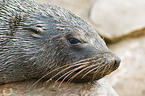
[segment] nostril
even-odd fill
[[[116,68],[114,69],[118,68],[121,61],[120,58],[116,57],[115,56],[115,60],[114,63],[113,68]]]

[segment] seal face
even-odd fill
[[[27,79],[37,78],[46,79],[50,80],[53,79],[57,81],[60,80],[64,81],[64,80],[76,82],[87,82],[97,80],[103,77],[118,68],[120,61],[120,59],[110,52],[105,43],[91,26],[90,26],[84,21],[69,11],[59,7],[51,5],[38,4],[37,2],[26,0],[28,1],[22,0],[0,0],[0,44],[0,84],[12,82],[21,81]]]

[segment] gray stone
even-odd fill
[[[70,83],[71,84],[67,85],[64,82],[58,89],[60,82],[55,82],[57,83],[51,82],[45,84],[45,82],[39,82],[33,86],[32,85],[37,81],[28,81],[16,83],[8,84],[6,84],[2,86],[0,86],[0,96],[32,96],[118,96],[116,92],[114,90],[107,82],[105,79],[100,79],[100,80],[91,85],[91,84]]]
[[[34,0],[42,3],[46,3],[56,5],[64,8],[69,10],[79,16],[86,19],[88,18],[88,16],[91,6],[94,2],[96,0]]]
[[[145,18],[144,20],[145,14],[145,0],[96,0],[95,4],[94,5],[91,10],[90,15],[90,19],[91,21],[94,25],[96,30],[104,37],[112,41],[115,41],[119,39],[117,38],[123,37],[131,33],[136,34],[137,30],[144,32],[140,29],[144,29],[145,27]]]
[[[121,58],[121,63],[119,69],[114,72],[107,77],[106,77],[110,82],[113,87],[117,92],[120,96],[145,96],[145,46],[144,41],[145,43],[145,37],[141,37],[139,38],[135,38],[124,40],[115,44],[110,45],[109,48],[116,54]]]

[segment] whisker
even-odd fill
[[[53,70],[42,77],[35,83],[37,83],[45,77],[51,73],[64,67],[68,66],[70,67],[68,67],[63,70],[59,72],[54,76],[50,78],[50,79],[45,82],[47,83],[48,82],[61,73],[66,70],[73,67],[85,64],[87,62],[83,63],[79,63],[81,62],[86,60],[85,59],[84,60],[82,60],[79,62],[74,62],[73,65],[72,64],[67,64],[59,68]],[[88,60],[87,58],[86,61],[87,60]],[[70,66],[68,65],[72,65]]]
[[[100,69],[101,71],[104,67],[105,65],[106,67],[106,61],[104,64],[102,63],[104,65],[100,66],[101,67],[97,69],[94,73],[92,80],[94,80],[96,76],[98,73],[99,71],[100,73]]]
[[[99,64],[94,64],[96,65],[92,65],[85,68],[81,70],[73,76],[67,81],[68,83],[67,84],[69,84],[69,82],[71,82],[75,77],[84,71],[88,70],[97,65]],[[97,59],[99,60],[95,60],[95,62],[92,62],[94,63],[102,59]],[[93,63],[91,63],[91,64],[92,64]],[[95,70],[95,69],[94,68],[94,70]],[[92,71],[93,71],[93,70],[92,69]],[[82,79],[82,78],[81,77],[81,79]]]
[[[38,82],[53,72],[55,72],[55,71],[67,66],[69,66],[69,64],[67,65],[65,65],[61,67],[55,69],[49,72],[36,81],[28,90],[38,83]]]
[[[56,82],[66,75],[70,73],[71,71],[71,73],[74,72],[81,67],[78,67],[74,69],[69,71],[68,72],[64,74],[56,80]],[[75,70],[75,69],[76,69],[76,70]]]
[[[70,78],[67,82],[71,82],[75,77],[84,71],[86,71],[86,69],[88,69],[92,68],[93,64],[92,66],[89,66],[81,70]]]
[[[80,64],[78,64],[72,65],[66,68],[59,72],[48,80],[47,79],[46,83],[53,79],[54,78],[58,75],[66,70],[70,69],[70,68],[78,66],[82,64],[81,62]]]
[[[107,70],[107,66],[105,66],[102,72],[101,76],[103,76],[103,73],[104,75],[106,68]]]
[[[91,67],[93,67],[97,65],[97,67],[96,67],[89,71],[85,74],[83,75],[81,79],[82,79],[88,74],[100,67],[100,65],[99,67],[100,63],[99,65],[97,64],[96,64]]]
[[[49,80],[46,81],[46,83],[52,80],[51,80],[63,72],[71,68],[73,68],[73,67],[77,67],[77,68],[74,69],[72,71],[70,71],[64,74],[66,74],[60,77],[55,82],[56,82],[61,79],[61,78],[65,76],[65,78],[63,79],[63,81],[60,83],[61,86],[61,83],[63,83],[64,80],[70,75],[71,75],[72,73],[81,68],[86,66],[87,63],[89,64],[90,63],[90,60],[92,62],[92,61],[95,61],[95,62],[98,61],[102,59],[100,58],[96,60],[96,56],[93,58],[91,57],[91,58],[83,59],[73,63],[70,63],[70,64],[66,64],[67,65],[61,66],[59,68],[57,68],[50,71],[51,71],[44,75],[44,76],[43,76],[35,82],[29,89],[32,88],[34,85],[36,85],[38,82],[50,74],[58,70],[63,69],[63,70],[54,75],[53,77],[50,78]],[[92,68],[93,66],[91,67],[91,66],[81,70],[81,71],[74,75],[70,80],[72,79],[73,80],[76,76],[79,75],[81,72],[83,72],[84,70]],[[54,63],[54,61],[51,62],[51,63]],[[77,66],[81,66],[81,67],[77,67]],[[66,77],[65,75],[67,75]],[[54,66],[54,65],[51,65]],[[98,55],[99,56],[99,54]],[[94,69],[94,70],[96,70]],[[84,64],[85,64],[85,65]],[[94,65],[95,66],[95,65]],[[67,67],[68,66],[68,67]],[[66,67],[66,68],[65,68]],[[63,68],[64,68],[64,69]],[[88,72],[87,72],[88,73]],[[87,75],[87,74],[86,75]]]
[[[70,76],[72,73],[86,66],[86,65],[83,65],[76,68],[72,70],[71,70],[70,71],[64,74],[64,76],[61,76],[56,82],[57,82],[58,80],[65,76],[65,78],[63,78],[63,80],[61,82],[58,87],[60,87],[63,82],[67,77]],[[65,75],[67,75],[66,77]],[[68,74],[68,75],[67,75]]]

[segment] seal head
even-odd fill
[[[97,80],[103,77],[118,68],[120,61],[120,59],[113,54],[107,47],[103,40],[92,27],[79,17],[75,16],[74,14],[69,11],[59,7],[52,5],[38,4],[37,2],[26,0],[28,1],[22,0],[5,0],[0,2],[0,22],[1,20],[0,28],[1,32],[0,33],[0,77],[0,83],[6,83],[25,80],[25,79],[40,78],[44,78],[49,80],[53,79],[57,81],[60,80],[65,81],[63,80],[78,82],[87,82]]]

